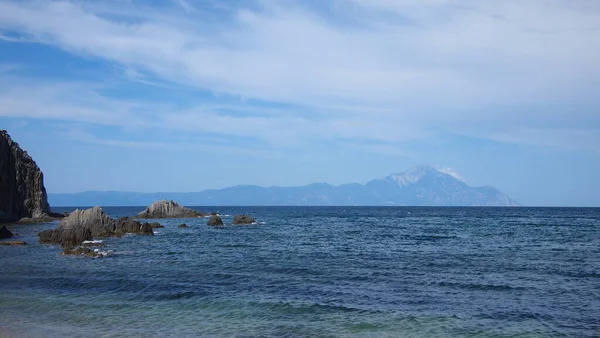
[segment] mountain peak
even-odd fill
[[[420,181],[423,177],[432,175],[436,176],[441,175],[446,174],[430,166],[426,165],[418,165],[407,170],[401,173],[392,174],[387,177],[387,179],[397,182],[400,186],[404,186],[412,184]]]

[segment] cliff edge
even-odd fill
[[[18,221],[23,218],[37,219],[46,217],[51,214],[46,191],[43,180],[43,174],[33,159],[27,153],[19,147],[18,143],[14,142],[6,130],[0,130],[0,222]]]

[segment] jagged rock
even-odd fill
[[[221,217],[214,215],[212,215],[209,219],[207,223],[207,225],[214,226],[219,226],[223,225],[223,221],[222,221]]]
[[[26,242],[18,240],[14,241],[0,241],[0,246],[23,246],[28,245]]]
[[[183,224],[178,225],[178,228],[188,228],[188,225],[183,223]]]
[[[189,208],[179,205],[176,201],[171,201],[163,200],[155,202],[143,211],[137,214],[134,218],[145,218],[149,219],[162,218],[187,218],[200,217],[204,216],[204,214]]]
[[[157,222],[148,223],[150,224],[150,225],[153,229],[158,228],[164,228],[164,226]]]
[[[101,257],[104,255],[103,254],[97,251],[90,249],[86,247],[78,247],[76,248],[66,248],[62,253],[62,255],[74,255],[78,256],[97,257]]]
[[[50,207],[47,200],[47,194],[43,180],[43,174],[33,159],[12,140],[6,130],[0,130],[0,221],[10,222],[11,221],[17,221],[22,218],[27,218],[38,219],[51,214]]]
[[[4,239],[13,237],[13,233],[5,226],[1,226],[0,229],[0,239]]]
[[[126,233],[130,233],[144,235],[153,235],[152,226],[148,223],[142,223],[126,217],[116,220],[106,215],[100,207],[94,207],[86,210],[76,210],[67,217],[62,220],[60,225],[55,229],[45,230],[38,233],[40,243],[59,244],[64,247],[70,247],[80,245],[85,241],[89,241],[98,238],[116,236],[121,236]]]
[[[84,210],[80,210],[78,209],[74,211],[67,217],[62,220],[59,227],[63,229],[80,228],[89,228],[93,237],[109,237],[113,235],[114,225],[113,227],[115,221],[107,215],[104,212],[101,208],[96,206],[92,208]]]
[[[254,220],[252,217],[245,215],[237,215],[234,217],[233,224],[251,224],[255,222],[255,218]]]

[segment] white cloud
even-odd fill
[[[445,167],[441,166],[437,165],[439,166],[436,166],[436,170],[437,170],[440,172],[444,173],[453,177],[458,180],[466,183],[466,179],[461,175],[453,169],[449,167]]]
[[[297,104],[317,114],[317,118],[307,118],[294,111],[270,116],[252,115],[258,108],[242,104],[249,117],[224,116],[202,106],[177,112],[169,107],[152,108],[150,103],[136,103],[165,126],[176,130],[209,131],[220,125],[232,134],[259,138],[276,145],[296,144],[311,138],[371,138],[390,143],[371,147],[395,153],[395,142],[434,136],[433,130],[459,130],[466,134],[476,134],[481,126],[490,131],[482,137],[509,142],[516,139],[505,136],[526,125],[536,130],[549,130],[548,120],[562,122],[576,118],[581,126],[569,127],[576,135],[594,119],[599,106],[600,50],[600,3],[591,1],[539,0],[493,2],[441,0],[339,0],[332,3],[335,16],[323,15],[318,8],[309,8],[306,3],[262,1],[245,8],[219,10],[220,20],[199,20],[190,2],[179,0],[180,12],[165,8],[139,7],[117,3],[102,5],[96,2],[40,1],[30,2],[0,2],[0,29],[21,33],[23,37],[55,45],[72,53],[105,59],[120,65],[131,79],[138,82],[148,82],[141,74],[148,73],[160,79],[222,94],[269,101]],[[50,117],[107,124],[153,124],[130,108],[131,103],[119,103],[102,98],[92,102],[75,99],[61,101],[65,96],[54,88],[31,88],[38,102],[22,101],[15,89],[1,96],[2,114],[21,114],[33,117]],[[579,111],[529,109],[525,114],[519,109],[554,102],[585,102]],[[559,141],[577,147],[588,138],[584,137]],[[185,17],[180,16],[182,8],[188,13]]]

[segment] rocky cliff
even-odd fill
[[[47,194],[44,185],[43,178],[43,174],[32,158],[13,141],[8,133],[4,130],[0,130],[0,221],[14,221],[24,218],[41,218],[50,213],[50,208],[47,199]]]

